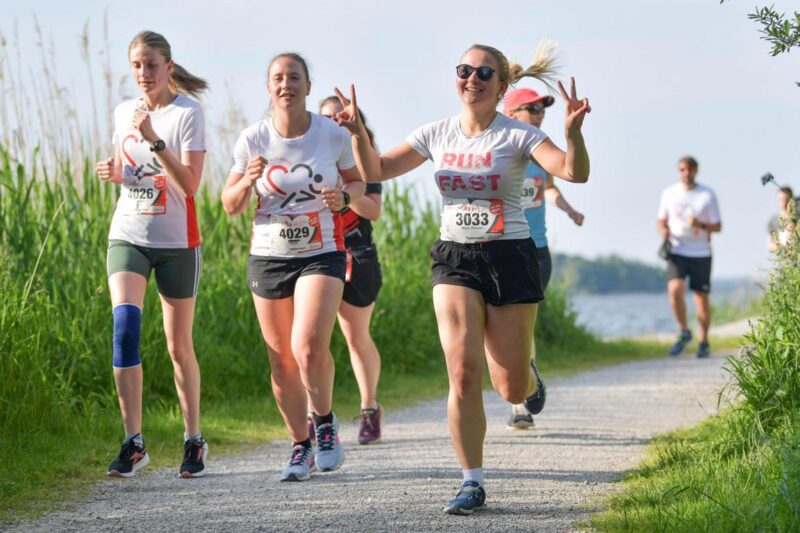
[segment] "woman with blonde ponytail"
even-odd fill
[[[204,118],[199,102],[185,95],[197,96],[208,84],[173,62],[169,43],[158,33],[143,30],[129,44],[128,54],[132,75],[141,93],[140,97],[122,103],[115,109],[114,156],[96,164],[99,179],[121,185],[121,192],[111,225],[107,258],[108,279],[113,311],[113,371],[126,435],[119,453],[108,469],[109,476],[131,477],[150,461],[142,435],[142,388],[143,376],[139,347],[143,304],[149,276],[154,270],[162,306],[164,329],[173,366],[175,383],[184,420],[184,445],[180,476],[186,478],[204,476],[208,446],[200,433],[200,372],[193,346],[192,335],[195,301],[201,269],[200,236],[193,197],[199,188],[205,153]]]
[[[586,183],[589,173],[589,160],[580,127],[590,107],[587,99],[578,99],[573,79],[569,95],[560,82],[556,83],[567,108],[565,123],[567,150],[562,152],[540,129],[511,119],[497,112],[497,106],[513,81],[529,75],[549,84],[553,79],[552,61],[542,61],[512,73],[507,57],[491,46],[474,44],[462,56],[456,71],[456,89],[461,102],[461,114],[417,128],[404,142],[381,156],[373,149],[358,114],[354,87],[349,101],[339,93],[344,109],[334,118],[353,135],[357,165],[364,175],[382,181],[405,174],[430,159],[435,165],[434,178],[442,196],[440,239],[432,248],[433,301],[450,383],[447,418],[455,451],[463,470],[463,482],[456,496],[445,504],[444,511],[450,514],[470,514],[484,505],[486,496],[483,480],[483,443],[486,427],[482,398],[483,368],[486,363],[494,387],[507,402],[524,403],[529,411],[536,414],[544,407],[545,389],[531,358],[532,339],[538,303],[543,297],[535,248],[519,201],[525,166],[533,160],[552,174],[572,182]]]

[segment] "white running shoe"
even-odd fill
[[[507,424],[510,429],[527,429],[534,426],[533,416],[529,413],[523,404],[515,404],[511,406],[511,412]]]
[[[306,447],[300,444],[293,446],[289,463],[281,472],[281,481],[303,481],[309,479],[311,473],[316,469],[315,464],[313,450],[311,447]]]
[[[338,431],[339,427],[337,418],[334,414],[332,423],[319,424],[316,428],[317,445],[316,462],[317,467],[322,471],[332,471],[338,469],[343,463],[344,459],[344,455],[342,447],[340,443]]]

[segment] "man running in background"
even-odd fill
[[[672,249],[668,261],[668,298],[680,329],[680,335],[669,351],[670,356],[679,356],[692,339],[692,334],[687,325],[685,295],[685,277],[689,277],[689,286],[692,292],[700,328],[700,337],[696,355],[701,359],[710,356],[708,333],[711,320],[711,313],[709,300],[712,253],[710,242],[712,233],[721,231],[721,222],[716,196],[709,187],[696,183],[698,163],[692,156],[685,156],[678,161],[679,182],[669,186],[662,192],[658,214],[657,228],[662,237],[671,241]]]
[[[522,190],[522,205],[536,249],[543,291],[547,287],[552,273],[552,261],[547,242],[545,216],[545,200],[565,212],[576,225],[581,226],[584,220],[584,215],[573,208],[566,200],[554,182],[553,177],[535,163],[530,162],[526,169]],[[545,109],[554,103],[554,98],[549,95],[539,95],[536,91],[526,88],[511,90],[506,96],[503,105],[503,113],[516,120],[541,128],[545,113]],[[533,416],[521,405],[513,405],[508,421],[508,427],[518,429],[525,429],[534,425]]]

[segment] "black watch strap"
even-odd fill
[[[342,190],[343,198],[343,204],[345,207],[349,205],[351,200],[349,193],[346,191]]]
[[[150,146],[150,150],[153,152],[158,152],[164,150],[166,147],[165,141],[161,140],[163,139],[158,139]]]

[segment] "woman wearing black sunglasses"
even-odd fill
[[[548,82],[552,74],[552,62],[540,57],[517,77],[510,76],[508,60],[497,48],[475,44],[464,53],[457,68],[456,88],[463,107],[459,115],[420,127],[401,144],[380,157],[372,148],[363,125],[359,120],[354,88],[349,101],[337,91],[345,109],[334,118],[354,135],[356,162],[363,174],[382,181],[405,174],[429,159],[435,163],[435,179],[442,196],[442,219],[439,239],[432,248],[433,297],[440,339],[446,359],[450,384],[447,413],[452,442],[465,476],[457,496],[446,504],[444,511],[451,514],[470,514],[485,503],[482,464],[486,424],[482,400],[482,374],[485,359],[493,386],[504,399],[512,403],[523,402],[534,415],[544,407],[545,390],[531,359],[532,334],[542,292],[535,250],[519,199],[527,162],[536,161],[548,172],[572,182],[586,182],[589,174],[589,160],[580,129],[590,107],[587,99],[578,99],[573,78],[569,95],[559,81],[558,86],[565,103],[567,152],[560,150],[539,128],[517,122],[497,112],[496,108],[510,84],[527,75]]]

